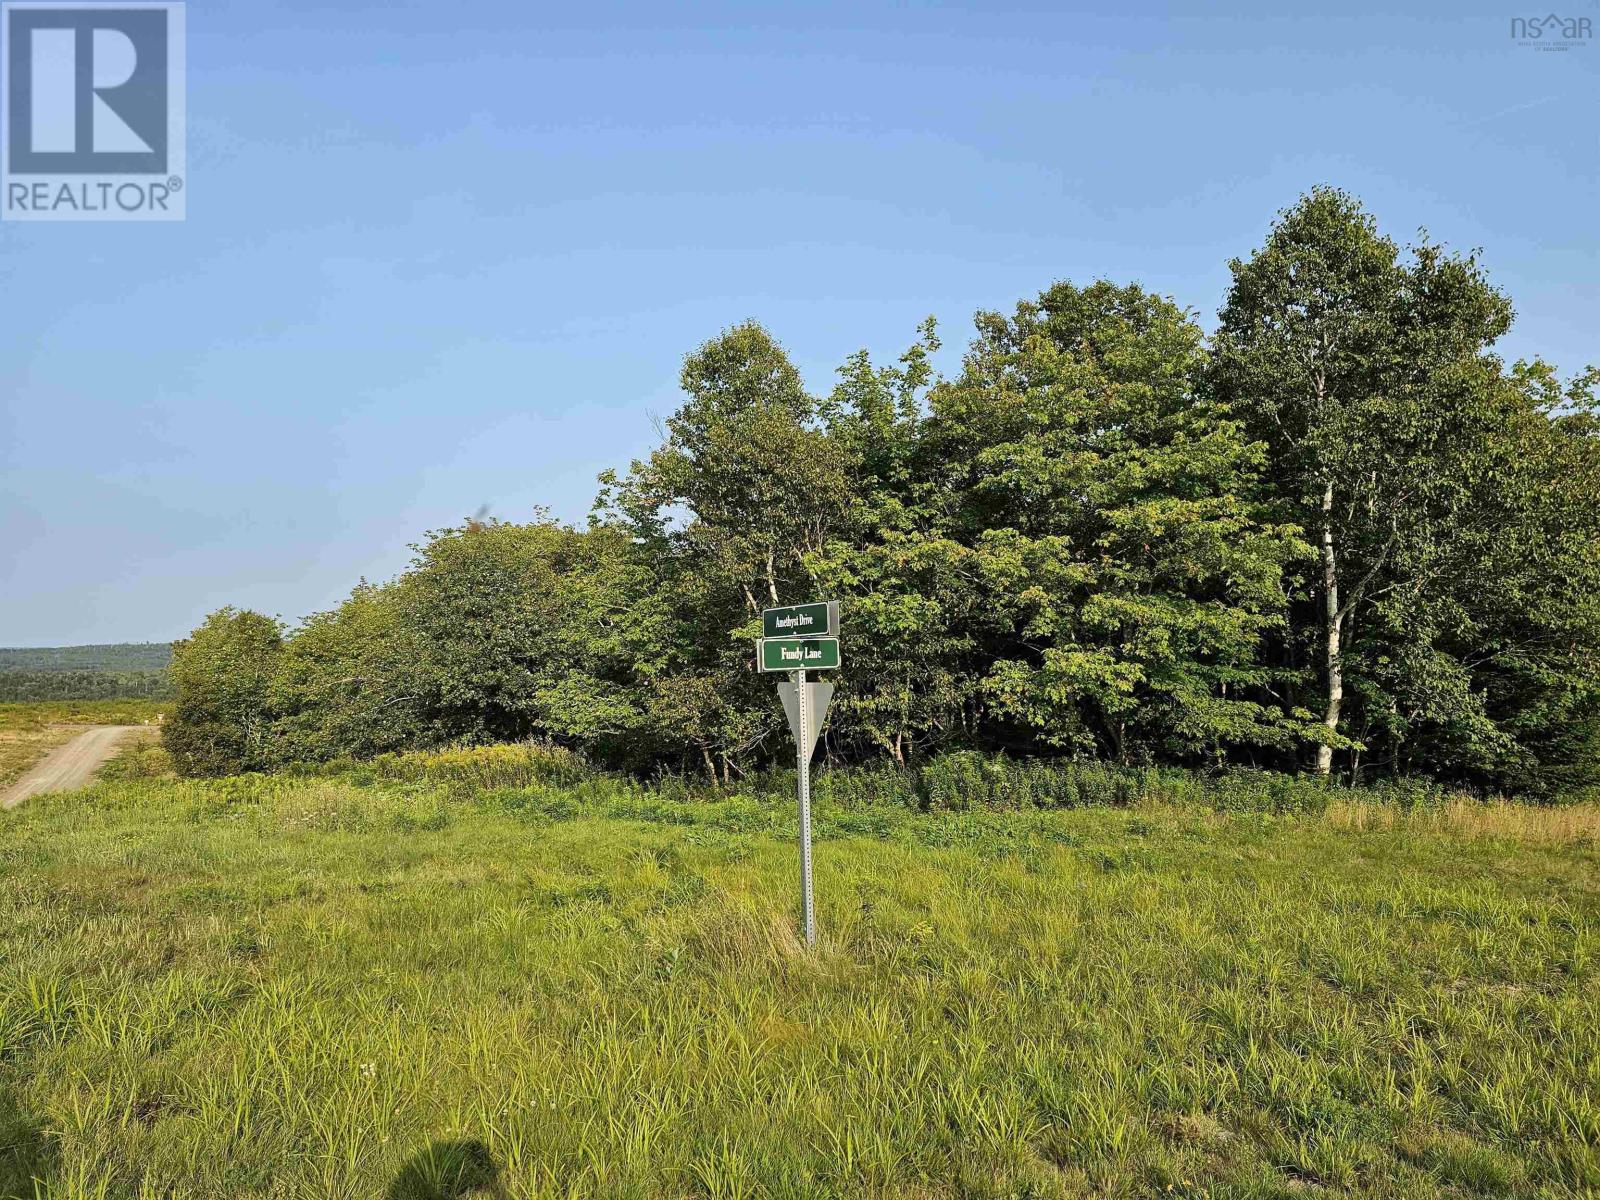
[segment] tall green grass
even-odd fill
[[[437,784],[456,792],[475,792],[493,788],[571,784],[597,774],[579,756],[564,748],[535,743],[522,743],[385,754],[367,760],[339,759],[310,769],[310,773],[326,777],[343,777],[363,782],[384,781]]]
[[[1342,801],[1337,818],[1156,803],[1152,786],[1114,807],[1065,807],[1065,790],[1019,804],[1001,787],[977,805],[942,791],[957,772],[1024,769],[969,762],[905,790],[819,795],[818,894],[823,947],[809,954],[795,941],[794,812],[781,783],[702,801],[557,766],[533,748],[474,764],[447,755],[320,777],[254,776],[207,782],[133,778],[30,804],[0,823],[0,1197],[605,1197],[1578,1196],[1600,1190],[1600,895],[1593,828],[1569,819],[1559,840],[1524,836],[1542,814],[1464,834],[1435,807],[1362,825]]]

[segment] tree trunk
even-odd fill
[[[1323,722],[1330,736],[1337,733],[1342,709],[1343,687],[1341,658],[1342,642],[1342,617],[1339,606],[1339,582],[1333,528],[1334,486],[1331,480],[1325,482],[1321,506],[1321,545],[1324,630],[1325,635],[1324,654],[1327,686],[1325,714]],[[1316,769],[1318,775],[1327,776],[1331,773],[1333,746],[1325,743],[1318,747]]]

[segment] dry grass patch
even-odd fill
[[[75,727],[62,725],[43,725],[30,728],[0,728],[0,787],[10,784],[51,751],[79,734],[81,730]]]
[[[1421,833],[1444,834],[1472,839],[1501,839],[1545,845],[1568,846],[1600,846],[1600,805],[1586,804],[1543,807],[1504,801],[1477,802],[1463,799],[1436,807],[1408,810],[1358,801],[1339,801],[1330,806],[1325,818],[1333,828],[1366,832],[1407,830]]]

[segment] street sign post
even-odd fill
[[[839,608],[837,601],[764,610],[763,637],[758,643],[758,667],[763,672],[789,672],[789,680],[777,685],[796,742],[798,787],[801,884],[801,920],[807,947],[814,947],[817,939],[813,892],[810,798],[810,764],[819,732],[828,712],[834,689],[831,683],[808,681],[807,669],[835,669],[840,665]]]

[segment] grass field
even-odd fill
[[[1317,817],[1235,816],[1175,807],[923,814],[889,807],[833,808],[818,814],[821,951],[808,955],[793,937],[793,812],[747,799],[683,805],[604,781],[480,789],[426,770],[411,778],[145,779],[146,759],[89,792],[32,802],[0,823],[0,1196],[103,1197],[654,1197],[1459,1196],[1578,1196],[1600,1190],[1600,820],[1595,811],[1458,806],[1407,815],[1344,803]]]
[[[153,721],[171,703],[155,700],[98,700],[0,704],[0,788],[16,778],[51,750],[76,736],[80,731],[76,726],[92,724],[140,724]]]

